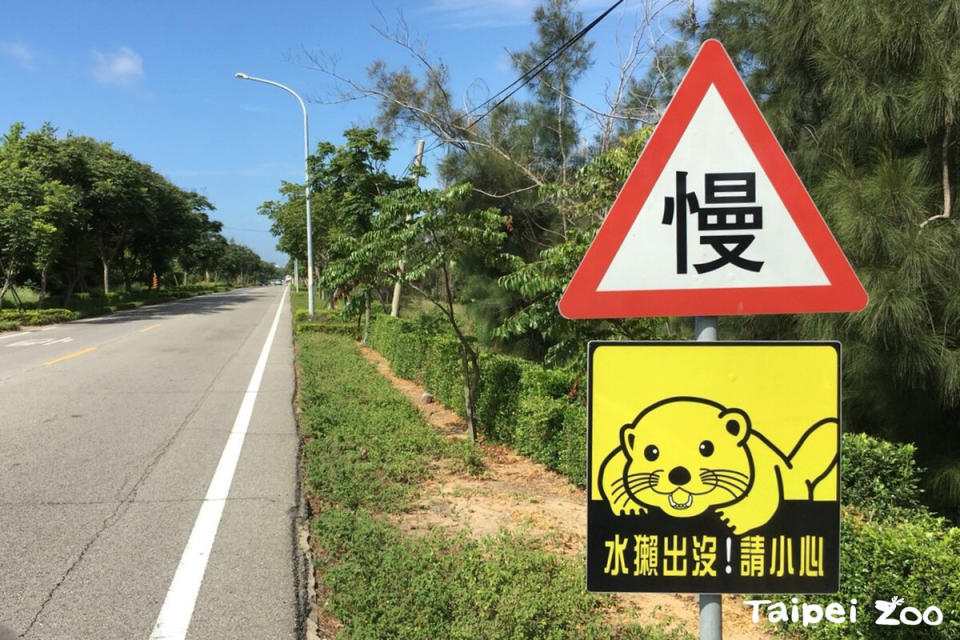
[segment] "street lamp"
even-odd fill
[[[306,221],[308,284],[308,305],[309,315],[312,320],[315,314],[313,276],[312,243],[312,233],[310,203],[309,152],[308,133],[308,119],[306,107],[300,96],[294,91],[285,85],[269,80],[251,76],[243,73],[235,73],[236,78],[255,81],[275,86],[284,90],[293,95],[298,101],[303,112],[304,142],[305,170]]]

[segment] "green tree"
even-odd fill
[[[579,131],[571,98],[573,87],[592,63],[590,53],[594,43],[581,39],[568,47],[535,77],[533,89],[537,107],[530,109],[530,125],[536,132],[535,140],[539,159],[559,183],[566,183],[569,157],[579,141]],[[513,66],[523,74],[530,73],[537,65],[573,38],[584,27],[583,14],[576,10],[574,0],[544,0],[535,8],[532,18],[537,28],[537,40],[530,43],[528,50],[511,54]]]
[[[592,339],[649,339],[661,337],[670,330],[664,320],[569,321],[559,315],[557,304],[615,198],[633,167],[649,135],[650,130],[644,130],[623,140],[622,145],[600,155],[576,172],[570,184],[552,184],[540,190],[542,197],[556,206],[571,223],[564,240],[541,251],[536,259],[526,262],[516,256],[512,257],[512,271],[498,280],[501,286],[520,295],[523,304],[497,328],[497,335],[503,338],[535,336],[547,347],[543,358],[549,364],[581,372],[586,370],[586,343]]]
[[[785,2],[720,0],[712,6],[709,21],[692,32],[693,39],[717,35],[740,64],[767,117],[871,296],[869,306],[859,314],[747,320],[738,324],[740,334],[752,337],[778,335],[841,338],[845,347],[845,416],[848,425],[889,438],[917,441],[925,465],[931,467],[930,486],[941,507],[956,516],[960,508],[960,350],[960,251],[960,235],[952,212],[959,157],[954,124],[960,103],[960,48],[954,35],[960,27],[960,3],[925,0],[907,3],[884,0]]]
[[[471,441],[476,441],[475,405],[480,373],[477,350],[465,332],[454,308],[457,299],[453,279],[453,272],[457,264],[469,255],[493,255],[504,239],[503,226],[506,219],[494,209],[479,210],[462,207],[472,191],[469,184],[460,184],[445,190],[423,190],[416,186],[398,189],[378,199],[380,214],[375,217],[371,230],[356,245],[357,258],[367,264],[378,264],[380,273],[387,277],[398,278],[419,292],[440,310],[460,344],[462,377],[468,429]],[[399,275],[395,267],[402,256],[406,267]],[[433,276],[438,284],[434,287],[428,286],[424,281]]]
[[[52,129],[46,126],[41,132],[24,136],[24,126],[18,122],[11,127],[0,148],[0,270],[3,280],[0,290],[0,308],[7,292],[14,286],[16,278],[21,269],[38,264],[45,278],[47,268],[58,243],[59,228],[66,224],[73,210],[76,200],[74,190],[54,179],[47,178],[43,171],[52,161],[49,145],[37,144],[45,142],[52,136]]]
[[[360,246],[363,237],[371,230],[378,207],[378,198],[386,196],[401,187],[411,184],[410,179],[398,179],[385,170],[385,166],[390,157],[392,149],[389,141],[381,137],[375,128],[352,128],[344,132],[345,143],[337,147],[329,143],[319,143],[317,154],[311,158],[311,170],[312,188],[327,215],[326,235],[324,244],[327,254],[326,266],[319,280],[321,286],[339,290],[349,297],[349,303],[362,304],[365,318],[364,343],[369,330],[372,294],[386,282],[381,274],[379,261],[366,260]]]

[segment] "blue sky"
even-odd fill
[[[519,51],[535,38],[535,25],[529,20],[537,0],[455,0],[266,2],[262,0],[140,2],[104,0],[35,0],[6,4],[0,31],[0,127],[22,120],[32,130],[49,121],[60,130],[107,141],[151,166],[181,187],[202,193],[217,206],[213,216],[224,224],[223,234],[255,249],[265,260],[285,264],[286,256],[276,251],[268,220],[255,212],[259,204],[275,197],[282,180],[303,182],[302,115],[294,97],[277,88],[233,78],[237,71],[289,85],[308,101],[311,150],[321,139],[340,144],[342,131],[352,126],[372,126],[377,106],[372,100],[335,104],[336,89],[327,76],[308,66],[304,51],[338,58],[338,73],[363,81],[367,64],[381,58],[392,67],[417,64],[406,52],[378,35],[372,27],[394,24],[401,12],[412,36],[449,66],[457,99],[477,103],[516,79],[505,50]],[[606,86],[616,82],[618,70],[617,37],[624,48],[647,2],[629,0],[591,32],[595,63],[575,95],[601,109]],[[416,140],[397,139],[391,170],[402,172],[414,155]],[[579,5],[588,23],[613,2],[606,0],[581,0]],[[438,158],[436,151],[424,161],[431,173]]]

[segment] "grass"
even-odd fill
[[[339,637],[350,638],[460,639],[673,638],[666,630],[635,625],[613,628],[602,616],[607,599],[584,592],[582,564],[541,550],[538,539],[507,533],[478,540],[436,532],[420,537],[404,535],[382,515],[412,509],[419,482],[429,477],[430,461],[442,458],[469,471],[479,463],[476,449],[445,441],[421,417],[416,408],[364,359],[350,337],[317,332],[297,333],[301,430],[306,442],[302,462],[305,483],[317,510],[310,522],[317,550],[316,561],[330,611],[344,624]],[[294,296],[295,306],[305,301],[305,295]]]

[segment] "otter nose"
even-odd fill
[[[674,485],[683,485],[689,482],[691,478],[690,472],[684,467],[678,466],[669,471],[668,478]]]

